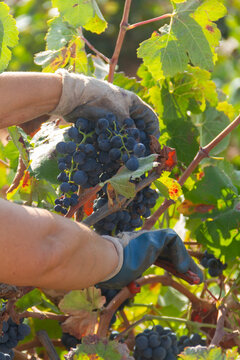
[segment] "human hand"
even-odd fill
[[[96,122],[100,117],[105,117],[107,113],[113,113],[121,125],[124,119],[130,117],[134,120],[142,119],[145,121],[146,127],[145,131],[150,135],[153,135],[159,138],[159,125],[157,116],[148,104],[147,104],[131,91],[126,90],[102,80],[80,74],[70,73],[62,69],[60,69],[56,72],[61,75],[63,80],[63,86],[61,98],[59,104],[51,113],[52,114],[64,117],[66,121],[75,123],[78,117],[82,117]]]
[[[116,272],[113,277],[98,284],[101,287],[120,289],[140,277],[143,272],[148,269],[151,265],[155,264],[166,268],[177,276],[182,278],[191,283],[200,283],[203,279],[203,275],[200,269],[189,255],[182,241],[173,229],[162,229],[164,230],[148,231],[144,231],[125,233],[120,234],[118,239],[106,236],[104,237],[107,238],[115,244],[117,239],[117,247],[120,254],[120,260],[122,256],[122,265],[120,271]],[[122,255],[118,246],[122,247]]]

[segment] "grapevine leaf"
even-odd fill
[[[61,0],[52,0],[53,7],[57,7],[61,15],[63,16],[64,20],[68,21],[70,25],[71,25],[76,28],[85,25],[94,15],[94,10],[92,4],[92,0],[67,0],[69,1]]]
[[[207,100],[211,106],[216,106],[218,102],[218,96],[215,83],[210,79],[211,76],[209,72],[198,67],[188,66],[188,69],[183,74],[179,74],[175,77],[171,83],[171,91],[182,112],[184,113],[190,108],[194,113],[195,111],[190,106],[194,99],[200,111],[204,111],[206,107]]]
[[[67,45],[72,38],[76,33],[75,29],[70,26],[68,22],[64,21],[63,20],[61,16],[58,16],[48,21],[48,25],[49,29],[48,32],[46,36],[47,50],[58,50]]]
[[[135,171],[131,171],[129,170],[124,166],[120,169],[116,175],[106,181],[110,183],[114,188],[116,192],[117,193],[122,195],[126,197],[126,198],[130,198],[135,196],[135,185],[128,180],[132,179],[134,180],[134,179],[138,178],[146,172],[152,170],[156,163],[155,162],[157,156],[156,154],[152,154],[148,156],[147,157],[139,158],[139,168]]]
[[[54,184],[57,184],[57,176],[59,172],[57,161],[58,156],[56,150],[56,144],[61,141],[67,141],[68,139],[67,134],[68,128],[64,128],[62,129],[57,127],[52,123],[47,123],[42,125],[41,129],[32,139],[32,143],[34,146],[31,150],[29,155],[30,157],[30,172],[35,178],[40,179],[44,179]]]
[[[101,295],[101,290],[94,287],[89,287],[89,288],[82,290],[74,290],[66,294],[62,300],[60,301],[59,306],[60,310],[69,314],[73,315],[77,315],[83,310],[88,311],[92,311],[97,309],[101,309],[103,305],[105,302],[105,297]]]
[[[72,41],[69,44],[69,48],[71,55],[69,59],[69,65],[78,73],[88,74],[88,60],[87,55],[85,51],[85,45],[83,40],[79,37],[78,36],[74,36]]]
[[[201,122],[198,122],[198,129],[200,133],[200,142],[201,146],[205,146],[211,141],[229,124],[229,120],[227,116],[222,112],[216,110],[215,108],[208,106],[206,110],[202,115]],[[228,135],[216,146],[211,150],[210,155],[215,155],[225,150],[229,144],[230,139],[230,135]]]
[[[107,27],[107,23],[102,14],[96,2],[96,0],[93,0],[93,6],[94,12],[93,16],[84,26],[85,29],[98,34],[104,32]]]
[[[181,1],[177,0],[172,15],[170,25],[164,25],[160,30],[161,35],[155,32],[150,39],[143,41],[137,51],[138,57],[142,58],[143,62],[156,80],[160,80],[166,77],[171,77],[175,75],[179,72],[183,72],[187,67],[188,62],[205,70],[212,71],[216,57],[214,51],[215,48],[218,44],[220,37],[220,32],[212,21],[215,21],[225,14],[225,8],[219,0],[202,1],[198,0]],[[213,9],[220,9],[216,11]]]
[[[225,355],[222,352],[221,348],[211,348],[209,349],[205,347],[201,346],[196,346],[198,347],[189,347],[184,350],[184,353],[179,355],[180,358],[184,360],[197,360],[195,359],[202,360],[223,360],[225,359]]]
[[[226,8],[221,1],[217,0],[204,0],[198,8],[193,15],[193,17],[202,28],[205,36],[209,43],[214,57],[214,62],[217,57],[214,51],[219,42],[221,38],[221,33],[217,26],[213,21],[216,21],[221,18],[225,16],[227,12]]]
[[[145,90],[141,84],[135,79],[137,78],[131,78],[127,77],[124,73],[120,72],[114,74],[114,79],[113,83],[118,86],[125,89],[133,92],[139,96],[142,97],[144,96]]]
[[[42,294],[40,290],[36,288],[35,289],[26,294],[19,299],[17,300],[16,305],[19,310],[24,311],[34,306],[38,305],[42,303]]]
[[[0,72],[4,71],[6,69],[11,58],[11,52],[10,48],[13,48],[18,42],[18,32],[15,19],[9,14],[9,8],[4,2],[0,2]]]
[[[108,64],[101,59],[100,57],[96,56],[95,56],[91,54],[91,56],[88,55],[88,60],[90,59],[92,63],[93,67],[92,73],[94,73],[94,75],[97,79],[104,80],[109,72],[109,64]]]
[[[187,56],[182,47],[173,34],[167,34],[160,36],[154,33],[150,39],[143,41],[137,51],[138,57],[143,58],[143,61],[155,79],[156,80],[160,80],[165,77],[172,76],[179,72],[183,72],[187,66],[188,60]]]
[[[15,145],[19,151],[19,152],[26,167],[28,167],[28,163],[29,161],[28,156],[27,147],[29,147],[27,136],[25,132],[20,128],[16,126],[12,126],[8,128],[8,131]]]
[[[169,199],[169,194],[167,186],[165,185],[161,182],[157,180],[154,183],[154,184],[160,192],[165,198]]]
[[[212,215],[210,219],[205,221],[200,224],[195,233],[197,241],[207,246],[211,249],[214,249],[219,252],[220,249],[221,254],[225,256],[226,260],[233,260],[238,252],[240,241],[239,227],[240,225],[240,212],[236,206],[229,207],[223,211],[219,211],[216,215]]]
[[[90,337],[84,337],[82,340],[82,344],[79,345],[76,354],[77,355],[76,360],[81,358],[82,357],[78,357],[78,354],[84,353],[88,355],[94,354],[96,356],[104,359],[105,360],[120,360],[123,358],[122,357],[118,350],[119,344],[115,341],[105,341],[98,338],[94,338],[93,336],[88,336]]]
[[[204,170],[204,175],[202,179],[196,183],[192,190],[186,193],[185,194],[185,198],[191,201],[196,204],[200,203],[209,204],[213,204],[217,205],[219,199],[223,198],[223,189],[227,189],[237,196],[238,196],[238,190],[233,184],[230,177],[222,170],[215,166],[207,166]]]
[[[192,160],[198,150],[199,146],[196,138],[198,133],[197,129],[191,122],[189,117],[184,117],[181,111],[177,105],[173,94],[171,94],[166,84],[163,85],[161,96],[162,94],[162,104],[164,104],[164,110],[162,115],[162,119],[164,123],[165,127],[160,138],[160,143],[163,136],[164,138],[166,131],[168,136],[167,145],[175,149],[176,151],[178,160],[189,164]]]
[[[62,324],[62,331],[70,334],[78,339],[80,339],[84,336],[88,335],[94,332],[94,330],[97,324],[97,313],[96,311],[92,311],[80,310],[77,316],[69,316]]]
[[[50,64],[54,59],[60,55],[61,51],[62,50],[49,50],[41,52],[35,54],[34,58],[34,62],[38,65],[42,66],[46,66]]]

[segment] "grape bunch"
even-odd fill
[[[153,360],[176,360],[178,352],[177,339],[176,334],[172,330],[168,328],[164,328],[159,325],[157,325],[151,329],[146,329],[141,333],[136,336],[135,341],[134,358],[137,360],[146,360],[144,359]]]
[[[149,145],[149,139],[145,131],[145,122],[141,119],[135,120],[126,117],[121,128],[115,115],[109,112],[104,118],[100,118],[96,123],[84,118],[78,118],[73,126],[69,128],[68,133],[70,141],[62,141],[56,144],[56,152],[61,156],[58,160],[58,167],[60,172],[57,178],[60,183],[60,190],[61,194],[60,198],[55,200],[55,206],[54,210],[65,215],[69,207],[77,203],[78,199],[77,193],[79,186],[85,189],[93,187],[99,183],[105,181],[115,175],[119,168],[124,165],[131,171],[137,170],[139,166],[139,158],[150,154]]]
[[[0,360],[9,360],[14,358],[14,355],[13,348],[15,348],[20,340],[23,340],[25,337],[29,335],[31,330],[29,326],[23,323],[17,324],[9,317],[8,321],[3,321],[2,326],[2,333],[0,337]]]
[[[64,346],[65,346],[68,351],[70,351],[71,348],[76,348],[77,345],[81,343],[81,340],[77,339],[75,336],[68,334],[70,333],[63,332],[61,337],[61,341]]]
[[[227,268],[227,264],[224,264],[212,254],[211,254],[206,251],[205,251],[200,263],[203,267],[208,269],[208,272],[211,277],[216,277],[222,274],[222,271],[226,269]]]
[[[137,228],[140,228],[143,224],[143,218],[148,218],[151,214],[151,208],[155,206],[158,195],[157,191],[151,189],[149,185],[142,190],[137,193],[133,201],[127,207],[125,210],[121,210],[109,215],[95,224],[94,227],[97,232],[101,235],[110,235],[117,234],[124,231],[132,231]],[[109,201],[104,193],[103,196],[100,196],[94,201],[93,210],[96,211]]]
[[[101,289],[101,293],[103,297],[104,295],[106,299],[106,301],[104,305],[106,307],[113,299],[118,293],[121,290],[114,289],[110,289],[101,287],[97,287]],[[129,305],[130,301],[130,299],[126,299],[119,307],[117,310],[123,310],[124,307]],[[110,322],[110,326],[115,323],[116,319],[117,321],[116,314],[114,314]]]
[[[201,335],[197,334],[199,333],[194,333],[189,337],[185,335],[181,336],[179,339],[177,343],[178,347],[178,352],[181,353],[187,347],[195,347],[199,345],[204,346],[206,346],[206,340],[202,339]]]

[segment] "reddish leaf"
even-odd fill
[[[91,334],[93,334],[96,326],[98,322],[97,321],[97,312],[94,312],[82,310],[83,311],[79,311],[77,316],[70,316],[67,320],[62,323],[62,328],[63,332],[66,332],[74,336],[78,339],[80,339],[84,336]]]
[[[90,216],[92,214],[93,210],[93,205],[94,201],[96,198],[96,194],[92,195],[84,205],[83,210],[84,208],[84,213],[88,216]]]

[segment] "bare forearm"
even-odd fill
[[[18,125],[49,112],[53,110],[58,105],[62,90],[62,80],[60,75],[54,74],[31,72],[5,72],[0,75],[0,128],[7,127],[13,125]]]
[[[1,235],[0,240],[1,252],[0,275],[0,282],[18,285],[34,286],[47,288],[67,290],[84,288],[94,284],[102,280],[116,268],[118,259],[114,246],[103,238],[99,236],[86,227],[67,219],[44,210],[17,205],[0,199],[0,219]]]

